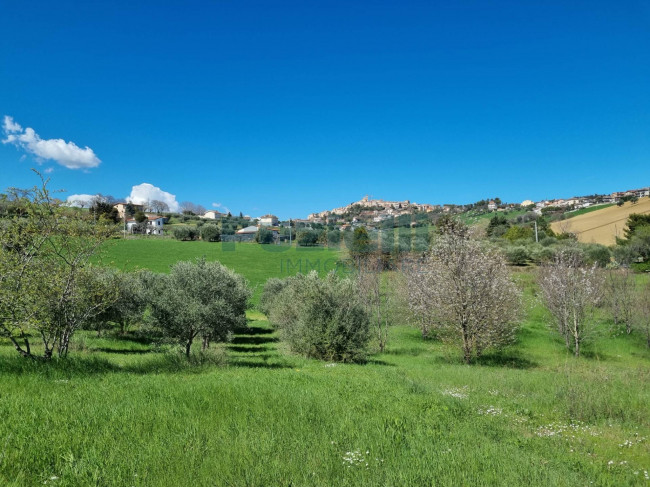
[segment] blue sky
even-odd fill
[[[15,132],[2,132],[3,141],[13,134],[24,138],[0,144],[0,188],[32,186],[37,182],[30,167],[49,172],[51,186],[75,194],[107,193],[123,199],[144,182],[173,195],[176,199],[258,215],[272,211],[284,219],[343,205],[367,195],[426,203],[466,203],[494,195],[513,202],[626,189],[650,184],[650,5],[648,1],[433,2],[309,2],[189,1],[111,2],[3,2],[0,15],[0,116],[13,116]]]

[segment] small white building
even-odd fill
[[[278,217],[274,215],[268,214],[260,217],[259,221],[260,225],[265,226],[277,226],[278,224]]]
[[[490,200],[488,204],[488,209],[489,211],[493,211],[497,209],[497,205],[494,200]]]
[[[163,230],[165,218],[161,216],[155,215],[148,215],[146,220],[142,223],[146,224],[143,233],[149,235],[163,235]],[[126,229],[128,233],[134,233],[135,228],[139,225],[137,221],[133,218],[126,221]]]
[[[207,219],[217,220],[221,219],[226,215],[216,210],[208,210],[210,211],[206,211],[203,215],[202,218]]]

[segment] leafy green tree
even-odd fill
[[[292,351],[310,357],[328,361],[357,362],[365,359],[370,338],[369,316],[359,296],[359,290],[356,282],[350,279],[341,279],[331,272],[326,279],[320,279],[315,271],[307,275],[299,275],[288,278],[284,286],[277,286],[279,293],[270,302],[270,321],[279,330],[282,337],[288,344]]]
[[[205,241],[216,242],[220,241],[220,234],[219,229],[216,225],[212,224],[207,224],[202,226],[200,231],[201,239]]]
[[[630,240],[637,230],[641,227],[646,226],[650,226],[650,214],[638,214],[634,213],[629,215],[624,233],[626,239]]]
[[[116,323],[119,327],[120,333],[124,335],[127,331],[129,327],[142,320],[148,301],[143,276],[149,272],[143,271],[134,273],[126,272],[121,272],[106,268],[107,269],[97,269],[101,272],[114,274],[113,278],[117,295],[116,300],[109,305],[95,319],[95,327],[99,333],[102,328],[107,328],[110,323]]]
[[[366,228],[364,226],[355,228],[352,236],[352,240],[349,249],[350,256],[354,259],[358,259],[370,254],[375,250],[373,243]]]
[[[260,244],[270,244],[274,242],[273,234],[270,230],[263,226],[259,228],[259,229],[255,236],[255,241]]]
[[[149,296],[151,303],[151,313],[161,330],[169,337],[176,340],[184,346],[186,356],[189,358],[192,344],[197,337],[202,337],[204,350],[213,340],[226,340],[236,327],[245,326],[246,322],[245,312],[251,293],[244,278],[217,262],[207,262],[202,259],[194,262],[182,261],[173,265],[169,274],[161,274],[155,279],[153,289]]]
[[[534,234],[533,229],[529,227],[519,226],[512,226],[503,234],[503,238],[504,238],[513,242],[517,240],[529,240],[533,238]]]
[[[48,361],[56,350],[61,357],[67,355],[71,338],[77,329],[85,325],[115,300],[114,284],[101,273],[97,273],[90,263],[101,244],[115,233],[116,227],[102,219],[95,221],[91,215],[66,208],[51,197],[44,180],[42,187],[16,193],[15,203],[22,209],[11,219],[5,220],[0,229],[0,334],[8,338],[22,356],[34,357],[29,340],[34,333],[40,338],[43,346],[43,357]]]
[[[137,211],[135,214],[134,218],[137,223],[142,223],[146,221],[147,219],[147,217],[145,213],[141,211]]]
[[[317,245],[319,238],[320,233],[313,230],[305,229],[297,232],[297,245],[304,247],[309,246],[313,246]]]
[[[95,219],[103,218],[114,223],[118,223],[120,220],[118,212],[116,208],[112,204],[105,200],[99,199],[101,198],[96,198],[93,203],[89,209],[89,213],[93,215]]]
[[[488,237],[504,235],[503,234],[510,226],[505,216],[498,213],[491,218],[486,231]],[[495,234],[499,228],[499,235],[495,235]]]

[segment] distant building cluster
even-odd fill
[[[238,241],[252,240],[261,228],[269,230],[275,240],[281,239],[280,234],[283,228],[294,226],[298,228],[312,228],[312,225],[330,225],[335,224],[342,230],[361,225],[372,228],[377,224],[419,214],[426,219],[435,219],[435,214],[458,213],[475,208],[482,208],[488,211],[506,211],[520,208],[529,210],[539,214],[556,209],[569,210],[584,208],[600,204],[616,203],[631,198],[650,197],[650,186],[637,189],[585,196],[579,196],[563,199],[546,199],[538,201],[527,199],[518,204],[502,202],[497,198],[468,205],[438,205],[414,203],[409,200],[395,201],[376,199],[366,196],[360,200],[338,208],[310,214],[307,219],[294,219],[282,222],[274,214],[266,214],[254,219],[247,215],[241,215],[245,220],[249,220],[252,224],[236,231],[235,236]],[[121,202],[113,205],[124,224],[125,232],[152,235],[163,235],[163,229],[167,219],[159,214],[148,212],[152,206]],[[215,210],[208,210],[200,217],[207,220],[221,220],[231,215]],[[134,215],[141,211],[144,215],[139,223]],[[410,225],[417,225],[416,221],[411,221]]]

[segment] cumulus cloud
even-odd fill
[[[96,167],[100,164],[101,160],[97,157],[92,149],[87,146],[82,149],[72,142],[67,142],[62,139],[43,139],[30,127],[24,128],[11,117],[4,115],[3,129],[7,139],[1,140],[5,144],[12,144],[33,155],[40,161],[48,160],[52,160],[65,167],[71,169],[84,169]]]
[[[66,197],[66,203],[68,206],[85,207],[90,206],[94,198],[98,195],[80,194],[74,194]]]
[[[132,187],[131,194],[126,198],[127,202],[130,202],[134,204],[143,204],[155,200],[161,201],[167,204],[171,212],[177,212],[179,209],[179,205],[176,199],[175,195],[164,191],[158,187],[148,183],[141,183],[143,184],[136,185]]]

